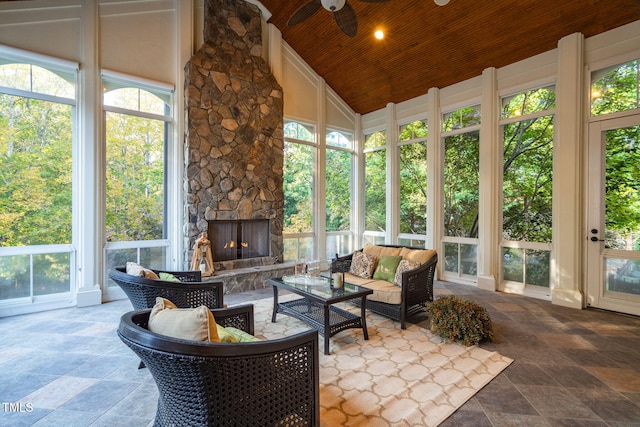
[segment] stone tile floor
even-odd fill
[[[451,293],[473,300],[487,308],[494,323],[497,342],[481,346],[515,359],[514,363],[440,425],[445,426],[640,426],[640,318],[593,310],[577,310],[554,306],[549,302],[513,295],[483,291],[470,286],[438,282],[435,286],[435,296]],[[146,369],[138,370],[138,359],[119,339],[115,333],[121,314],[132,309],[129,300],[121,300],[92,307],[64,309],[0,319],[0,373],[0,426],[152,426],[155,413],[155,384]],[[224,296],[229,305],[272,296],[271,288]],[[415,319],[420,326],[428,326],[427,319]]]

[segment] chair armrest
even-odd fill
[[[251,303],[250,304],[242,305],[225,308],[213,309],[211,311],[215,319],[216,323],[224,327],[233,327],[244,331],[254,336],[254,307]]]
[[[336,256],[336,258],[332,260],[331,265],[331,273],[340,272],[349,272],[351,265],[353,254],[349,254],[341,257]]]
[[[435,254],[428,261],[413,269],[405,272],[402,275],[402,284],[403,300],[411,304],[413,301],[424,302],[433,300],[433,283],[437,261],[437,254]]]

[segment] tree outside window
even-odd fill
[[[443,127],[444,159],[443,178],[444,264],[444,272],[453,273],[456,277],[477,275],[477,248],[479,204],[479,144],[480,106],[470,106],[447,113],[443,115]]]
[[[327,234],[326,253],[327,259],[331,259],[337,254],[345,254],[353,251],[353,233],[351,229],[351,213],[353,186],[352,182],[353,146],[353,134],[340,131],[328,131],[326,139],[325,196],[326,204],[326,230]]]
[[[170,106],[160,95],[135,87],[123,87],[106,82],[104,98],[106,149],[106,192],[105,233],[107,244],[107,270],[131,261],[155,268],[164,268],[166,263],[166,226],[165,157],[170,119]],[[116,286],[110,280],[109,286]]]
[[[284,197],[284,259],[291,260],[306,258],[311,259],[314,255],[314,216],[314,159],[316,149],[315,138],[315,127],[294,121],[285,120],[284,129],[285,142],[284,153],[284,173],[283,177]]]
[[[502,118],[503,142],[503,244],[502,250],[503,280],[537,286],[550,287],[550,249],[546,249],[540,244],[550,244],[552,237],[552,176],[553,158],[554,116],[548,112],[555,108],[555,92],[553,86],[520,93],[503,99]]]
[[[365,136],[365,242],[375,244],[384,242],[384,233],[386,229],[386,131],[378,131]]]
[[[427,149],[426,145],[427,129],[426,120],[419,120],[399,127],[400,189],[400,234],[399,243],[414,246],[418,243],[413,240],[418,239],[423,246],[426,238],[426,229],[427,219],[426,215],[427,197]]]
[[[0,65],[0,176],[0,246],[10,248],[34,246],[32,250],[27,249],[28,254],[19,254],[0,257],[0,300],[70,292],[72,252],[69,248],[72,242],[72,152],[75,99],[75,85],[70,75],[28,64],[10,64]],[[20,90],[24,95],[8,94],[12,89]]]
[[[592,116],[596,116],[640,108],[640,60],[634,60],[623,64],[619,64],[608,68],[594,71],[591,76],[591,112]]]

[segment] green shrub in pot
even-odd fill
[[[492,322],[485,308],[472,301],[460,298],[454,295],[447,296],[442,296],[427,304],[426,311],[431,323],[431,331],[443,338],[469,346],[475,345],[483,341],[494,341]]]

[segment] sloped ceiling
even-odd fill
[[[293,13],[309,0],[259,0],[272,14],[270,21],[281,31],[284,39],[338,94],[356,112],[363,114],[382,108],[389,102],[398,103],[426,93],[432,87],[444,87],[480,75],[485,68],[504,66],[555,48],[562,37],[579,31],[589,37],[640,19],[640,0],[451,0],[447,6],[438,6],[431,0],[391,0],[385,3],[367,3],[360,0],[348,0],[358,15],[359,26],[357,35],[351,38],[343,34],[336,25],[330,12],[324,9],[318,11],[309,19],[295,27],[289,29],[287,22]],[[385,30],[386,38],[380,42],[372,34],[378,28]]]

